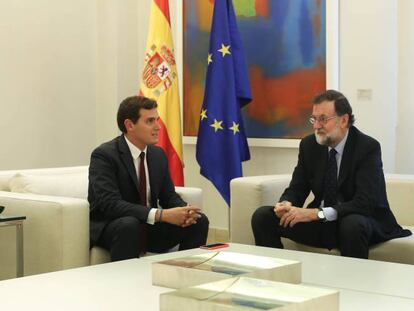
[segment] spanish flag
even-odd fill
[[[168,158],[170,174],[175,186],[183,186],[184,182],[183,173],[182,140],[178,78],[170,23],[169,4],[169,0],[152,0],[151,13],[144,68],[140,88],[140,95],[157,100],[161,127],[158,145],[163,148]]]

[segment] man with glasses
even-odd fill
[[[402,229],[397,223],[388,203],[382,166],[380,142],[360,132],[354,125],[354,117],[351,106],[345,96],[338,91],[328,90],[314,97],[312,115],[309,122],[313,125],[314,134],[306,137],[300,142],[298,162],[294,170],[291,182],[275,206],[263,206],[256,210],[252,217],[252,226],[256,245],[279,248],[283,248],[280,237],[285,237],[300,243],[312,246],[330,249],[339,248],[341,255],[359,258],[368,258],[370,245],[391,239],[410,235],[411,231]],[[315,198],[306,208],[302,207],[311,190]]]

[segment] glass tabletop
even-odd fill
[[[20,220],[25,220],[26,218],[26,216],[21,216],[5,215],[0,215],[0,223],[3,222],[13,221]]]

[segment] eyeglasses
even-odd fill
[[[333,119],[338,117],[339,116],[334,116],[328,117],[324,115],[321,116],[317,118],[315,116],[311,116],[309,119],[309,121],[312,125],[318,122],[323,125],[326,125],[329,120]]]

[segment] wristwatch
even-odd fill
[[[323,208],[318,208],[319,210],[317,213],[317,217],[319,221],[325,221],[326,219],[326,218],[322,209]]]

